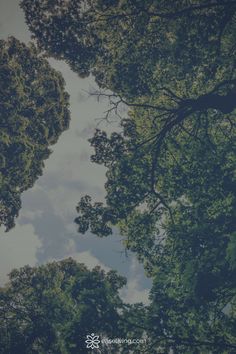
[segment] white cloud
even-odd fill
[[[103,263],[96,257],[92,254],[90,250],[79,252],[76,251],[76,244],[74,240],[71,239],[68,241],[67,248],[66,252],[67,250],[66,258],[69,257],[73,258],[75,260],[79,263],[83,263],[90,269],[92,269],[97,266],[100,266],[103,270],[108,271],[112,269],[110,268]]]
[[[130,268],[130,273],[128,277],[128,281],[126,286],[122,289],[121,288],[120,294],[124,302],[132,304],[136,303],[141,302],[148,306],[149,302],[149,289],[142,289],[143,274],[140,274],[139,270],[140,270],[139,264],[137,260],[133,257],[132,262]]]
[[[31,224],[23,225],[22,226],[18,224],[15,229],[12,230],[10,235],[3,232],[3,230],[0,231],[0,267],[1,271],[0,276],[0,286],[6,283],[8,279],[7,275],[13,268],[17,268],[21,267],[25,265],[29,265],[33,266],[37,263],[36,254],[37,249],[41,244],[37,237]]]
[[[76,262],[85,264],[86,267],[91,270],[96,266],[100,266],[103,270],[107,272],[111,270],[111,268],[110,268],[103,263],[97,258],[89,251],[75,252],[74,250],[76,247],[74,242],[71,238],[68,242],[67,248],[67,252],[65,256],[65,257],[59,259],[53,258],[48,259],[47,262],[57,261],[61,261],[62,260],[70,257],[74,259]]]
[[[20,212],[20,217],[22,218],[26,218],[28,220],[28,224],[30,220],[31,222],[38,218],[41,218],[43,213],[43,210],[37,210],[33,211],[28,209],[29,210],[25,209],[22,209]]]
[[[149,302],[148,295],[149,297],[149,289],[144,289],[140,290],[139,288],[140,286],[140,282],[138,278],[136,278],[129,281],[128,282],[126,287],[122,290],[121,291],[121,296],[124,302],[132,304],[141,302],[147,305]]]
[[[69,255],[78,262],[80,263],[84,263],[89,269],[92,269],[97,266],[100,266],[103,270],[107,271],[111,270],[111,269],[102,263],[99,259],[92,255],[93,254],[89,251],[82,251],[84,252],[80,252]]]

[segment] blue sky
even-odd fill
[[[50,60],[51,65],[61,72],[66,82],[66,89],[70,95],[71,111],[71,122],[69,130],[63,133],[56,145],[52,147],[53,152],[46,162],[43,176],[39,178],[33,188],[22,194],[22,208],[15,228],[6,234],[2,228],[0,232],[0,286],[7,281],[7,275],[12,268],[22,266],[26,264],[34,265],[71,256],[79,262],[85,263],[89,268],[99,265],[105,269],[115,269],[121,274],[127,276],[128,283],[122,294],[125,300],[129,302],[147,301],[148,290],[150,286],[150,282],[145,276],[142,268],[131,254],[127,258],[122,245],[121,238],[117,232],[111,237],[101,239],[91,234],[79,235],[76,230],[76,225],[72,222],[76,216],[75,208],[81,196],[87,194],[91,195],[96,200],[104,200],[104,194],[105,168],[91,163],[89,157],[92,152],[87,139],[93,135],[94,130],[107,107],[105,102],[97,102],[95,97],[91,97],[85,92],[95,90],[96,86],[92,78],[82,79],[72,72],[66,64],[54,60]],[[10,34],[27,43],[30,39],[30,35],[24,22],[24,17],[17,0],[0,0],[0,37],[5,40]],[[110,131],[118,127],[104,124],[99,127]]]

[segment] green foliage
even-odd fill
[[[99,203],[91,204],[91,200],[88,196],[80,201],[77,208],[79,216],[76,220],[82,233],[89,229],[100,236],[107,236],[108,232],[112,232],[112,225],[119,227],[124,239],[124,246],[136,253],[139,260],[143,263],[148,275],[153,278],[152,301],[150,308],[150,315],[146,322],[149,329],[148,333],[154,344],[161,347],[163,351],[174,347],[181,352],[198,353],[207,353],[211,350],[218,352],[227,353],[235,350],[234,330],[235,322],[235,246],[234,248],[236,197],[235,172],[236,160],[235,129],[230,124],[234,119],[234,112],[229,116],[214,113],[206,115],[193,116],[167,138],[158,151],[154,150],[153,141],[146,140],[145,145],[140,142],[145,133],[139,125],[145,116],[148,129],[148,115],[137,111],[127,130],[128,121],[124,122],[124,132],[119,138],[119,153],[116,153],[118,137],[113,134],[109,139],[105,133],[98,131],[91,142],[95,149],[95,154],[91,159],[97,163],[101,163],[108,167],[106,187],[106,205]],[[224,313],[226,307],[230,307],[230,312]],[[92,225],[99,225],[99,234],[96,228]],[[191,131],[198,131],[192,137]]]
[[[85,342],[87,334],[95,333],[98,335],[111,337],[119,333],[120,327],[122,304],[118,291],[125,283],[125,279],[117,275],[115,271],[110,271],[106,273],[98,267],[90,271],[82,264],[77,263],[70,258],[59,262],[54,262],[38,267],[32,267],[26,266],[18,270],[13,270],[10,274],[10,282],[0,290],[0,353],[66,353],[89,353]],[[107,353],[106,348],[103,353]]]
[[[234,69],[235,41],[235,15],[236,5],[235,1],[226,1],[218,0],[213,3],[206,0],[202,1],[182,1],[175,2],[147,0],[124,1],[120,0],[112,1],[42,0],[21,0],[21,6],[25,13],[26,21],[41,50],[56,58],[65,60],[75,72],[82,76],[93,74],[98,84],[127,97],[137,97],[161,93],[163,86],[176,91],[182,90],[183,97],[195,97],[212,89],[216,81],[231,78],[231,73]]]
[[[89,196],[82,197],[77,207],[78,215],[75,221],[83,234],[89,230],[101,237],[111,234],[113,226],[119,227],[126,247],[136,253],[153,282],[150,307],[142,316],[143,330],[151,339],[149,353],[208,353],[234,353],[236,348],[235,337],[235,229],[236,191],[235,176],[236,157],[235,130],[236,82],[235,62],[236,6],[235,1],[153,1],[56,1],[23,0],[22,4],[28,24],[41,50],[57,58],[66,60],[74,71],[83,76],[93,74],[100,88],[111,90],[99,93],[107,96],[112,106],[111,111],[117,112],[121,103],[129,107],[128,117],[121,121],[122,133],[108,135],[98,129],[90,142],[96,151],[90,160],[107,167],[106,195],[104,204],[99,202],[93,203]],[[138,322],[131,310],[128,316]]]
[[[49,146],[56,143],[58,138],[63,131],[68,128],[70,117],[68,108],[69,102],[69,95],[64,91],[65,83],[61,74],[52,69],[46,60],[40,57],[36,47],[32,44],[28,47],[11,36],[9,40],[0,40],[0,126],[1,130],[0,135],[0,225],[4,225],[7,231],[14,226],[14,220],[20,210],[21,204],[20,197],[21,193],[31,187],[42,172],[44,165],[44,160],[48,158],[50,154]]]
[[[227,258],[229,262],[231,269],[236,269],[236,234],[235,232],[230,235],[230,240],[228,244],[227,251]]]

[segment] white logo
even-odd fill
[[[91,335],[87,335],[86,338],[88,339],[84,342],[86,342],[86,347],[89,348],[94,349],[94,348],[98,349],[99,347],[100,339],[99,341],[99,336],[98,336],[93,333]]]

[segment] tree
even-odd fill
[[[122,302],[117,291],[125,284],[125,279],[117,275],[115,271],[110,271],[106,273],[98,267],[90,271],[83,264],[77,263],[71,258],[59,262],[54,262],[38,267],[32,267],[26,266],[17,270],[12,270],[9,276],[11,281],[0,291],[0,333],[1,353],[66,353],[87,353],[91,351],[86,348],[86,335],[93,333],[102,337],[106,336],[111,337],[115,334],[122,333],[120,322],[122,317]],[[107,353],[106,346],[103,353]]]
[[[96,148],[92,160],[108,167],[106,187],[106,205],[97,202],[93,205],[89,196],[82,198],[77,207],[79,215],[75,220],[79,227],[79,232],[85,233],[88,229],[99,236],[108,236],[112,231],[112,225],[119,227],[124,239],[124,246],[136,253],[154,283],[151,293],[152,301],[148,318],[146,322],[147,332],[154,345],[154,354],[159,344],[161,349],[176,348],[177,352],[202,353],[212,351],[225,353],[234,352],[236,343],[234,330],[235,322],[235,206],[235,130],[221,114],[210,114],[199,117],[198,128],[194,124],[196,118],[192,116],[192,122],[179,129],[178,134],[172,135],[167,139],[158,154],[154,171],[152,162],[156,153],[151,141],[141,144],[146,131],[133,122],[124,122],[124,131],[121,136],[114,132],[109,139],[104,132],[98,131],[90,143]],[[145,115],[145,126],[147,131],[149,125],[147,115]],[[134,117],[141,126],[142,120],[138,121],[138,111]],[[144,112],[140,112],[140,117],[144,118]],[[153,175],[156,179],[153,186]]]
[[[27,46],[11,36],[9,40],[0,40],[0,95],[1,99],[0,108],[0,190],[0,225],[4,225],[7,231],[14,226],[14,219],[18,214],[21,207],[20,194],[31,187],[42,172],[44,165],[44,160],[48,158],[50,154],[49,146],[56,143],[60,135],[69,125],[70,116],[68,107],[69,103],[69,95],[64,91],[65,83],[61,74],[52,69],[47,61],[39,55],[38,51],[33,44]]]

